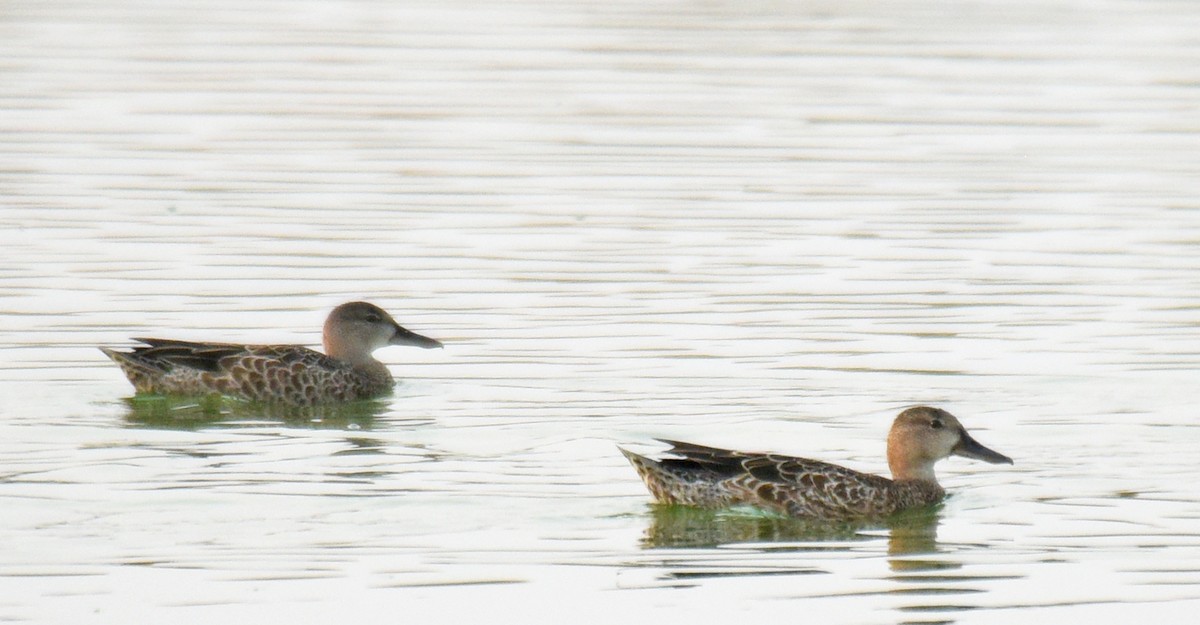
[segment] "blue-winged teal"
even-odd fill
[[[325,355],[299,345],[250,345],[191,342],[167,339],[141,338],[134,339],[144,344],[127,353],[101,347],[102,351],[118,364],[139,393],[195,395],[220,394],[254,401],[275,402],[301,406],[368,398],[384,394],[392,388],[393,379],[386,366],[371,356],[374,350],[390,345],[413,345],[425,348],[442,347],[439,341],[412,332],[398,325],[388,313],[376,306],[365,302],[352,302],[336,307],[328,317],[322,330]]]
[[[941,500],[946,494],[935,478],[934,463],[953,454],[994,463],[1012,463],[1011,459],[976,442],[953,415],[941,409],[921,406],[905,410],[896,417],[888,437],[887,460],[894,479],[860,472],[825,462],[774,454],[738,452],[663,439],[672,446],[667,457],[657,461],[622,449],[658,502],[714,508],[750,505],[801,518],[835,520],[884,517],[904,509],[932,504]]]

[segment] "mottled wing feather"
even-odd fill
[[[156,363],[161,367],[167,365],[181,366],[199,370],[214,372],[219,371],[221,359],[246,353],[258,346],[217,343],[200,343],[167,339],[145,338],[134,338],[148,346],[135,348],[131,355],[145,362]]]
[[[746,470],[742,463],[748,454],[723,449],[664,439],[656,439],[663,443],[671,445],[671,449],[667,453],[679,458],[667,457],[657,461],[664,466],[676,468],[681,470],[700,469],[726,476],[738,475]]]
[[[387,374],[371,375],[355,369],[346,363],[299,345],[250,345],[223,343],[201,343],[168,339],[138,338],[146,346],[136,347],[130,352],[104,351],[122,367],[139,392],[194,394],[220,393],[260,401],[281,401],[303,405],[332,401],[348,401],[378,394],[390,387],[391,379]]]
[[[793,516],[832,519],[888,515],[902,507],[927,503],[940,497],[940,490],[909,493],[910,487],[898,485],[889,479],[810,459],[773,454],[734,451],[669,440],[661,441],[672,446],[668,457],[655,461],[636,456],[641,461],[631,458],[651,490],[660,501],[712,507],[720,507],[740,503],[773,509]]]

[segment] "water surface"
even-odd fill
[[[628,3],[213,2],[8,2],[0,16],[0,295],[6,332],[0,344],[0,620],[18,622],[384,621],[471,622],[484,605],[495,622],[653,621],[827,615],[849,623],[1180,620],[1200,607],[1200,500],[1194,487],[1200,314],[1199,8],[1182,2]],[[661,436],[804,455],[883,473],[883,437],[894,413],[919,402],[956,412],[980,441],[1017,460],[1011,468],[951,459],[939,471],[953,497],[931,514],[876,526],[815,530],[768,518],[657,509],[614,446]],[[379,354],[402,380],[393,396],[355,411],[284,420],[271,415],[169,416],[130,407],[130,386],[94,346],[127,344],[130,336],[313,344],[330,307],[360,297],[381,304],[409,328],[447,342],[440,352],[391,348]]]

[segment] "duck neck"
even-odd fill
[[[323,344],[326,355],[349,364],[357,368],[364,368],[381,364],[373,358],[372,351],[369,347],[343,337],[338,341],[327,331],[323,338]]]
[[[893,480],[899,482],[925,482],[936,486],[938,484],[934,469],[934,463],[920,463],[900,462],[893,458],[889,458],[889,467],[893,476]]]
[[[370,350],[358,348],[354,346],[348,346],[343,342],[325,340],[324,345],[326,355],[343,362],[364,373],[373,380],[382,383],[392,382],[392,377],[390,372],[384,364],[374,358]]]

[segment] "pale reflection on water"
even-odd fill
[[[881,521],[856,523],[852,522],[824,522],[787,518],[747,510],[713,511],[680,506],[653,505],[652,520],[646,532],[644,543],[647,547],[712,547],[734,543],[777,542],[804,540],[870,539],[869,530],[886,530],[889,537],[888,552],[892,555],[900,555],[936,551],[937,509],[921,509]]]
[[[1200,607],[1200,499],[1194,489],[1200,317],[1200,161],[1197,157],[1200,7],[1178,2],[958,2],[652,3],[84,2],[8,2],[0,13],[0,296],[6,333],[0,345],[0,622],[325,622],[395,615],[435,622],[475,622],[483,605],[496,622],[682,621],[836,615],[837,622],[1182,622]],[[772,449],[882,473],[885,428],[903,405],[941,404],[1016,465],[1004,468],[952,458],[938,469],[952,497],[930,515],[866,527],[817,528],[795,521],[655,507],[614,445],[664,436],[737,448]],[[139,399],[95,345],[120,345],[133,336],[314,344],[330,307],[367,298],[448,345],[441,352],[380,351],[401,382],[392,397],[339,410],[288,415]]]

